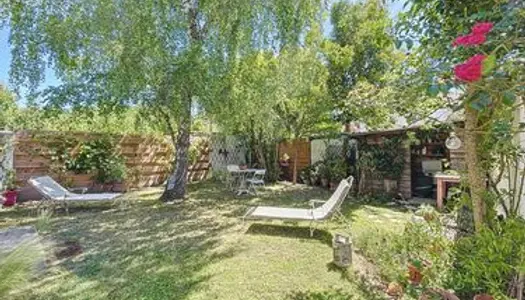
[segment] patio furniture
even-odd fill
[[[310,221],[310,236],[313,236],[315,229],[314,224],[325,220],[331,217],[337,217],[346,223],[349,224],[349,223],[341,212],[340,209],[341,205],[346,198],[355,179],[351,176],[346,179],[342,180],[337,188],[328,201],[310,200],[311,209],[288,208],[265,206],[251,207],[243,217],[243,220],[248,219],[270,219],[285,220]],[[318,207],[315,205],[322,203],[322,205]]]
[[[43,200],[50,201],[53,206],[54,206],[56,202],[60,202],[63,205],[67,213],[68,209],[67,204],[70,201],[100,201],[113,200],[122,195],[123,194],[117,193],[108,193],[86,194],[79,194],[73,193],[69,191],[63,187],[49,176],[42,176],[40,177],[33,177],[28,180],[28,183],[32,186],[43,196]]]
[[[251,194],[251,191],[246,179],[250,178],[249,174],[254,174],[255,172],[259,170],[260,169],[240,169],[232,172],[235,176],[236,180],[238,184],[236,189],[235,190],[237,195],[239,196],[243,194]]]
[[[233,190],[236,182],[238,178],[237,173],[239,170],[240,172],[240,167],[237,165],[227,165],[227,170],[228,174],[226,178],[226,184],[227,184],[229,189],[232,190]]]
[[[443,209],[444,200],[446,196],[447,192],[447,183],[460,183],[461,181],[461,176],[459,175],[451,175],[440,173],[433,175],[437,182],[437,195],[436,199],[438,211]]]
[[[255,195],[256,193],[256,187],[258,186],[262,186],[266,185],[264,179],[266,174],[266,170],[264,169],[259,169],[261,170],[256,170],[251,178],[246,179],[246,182],[248,185],[249,190],[252,190]]]

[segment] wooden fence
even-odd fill
[[[287,180],[292,180],[295,160],[295,156],[297,155],[297,173],[299,177],[301,170],[307,167],[311,164],[311,146],[309,140],[294,140],[292,141],[287,141],[279,143],[278,149],[279,159],[281,159],[285,153],[289,156],[289,167],[283,170],[285,174],[283,174]]]
[[[38,199],[38,194],[25,183],[31,176],[50,175],[67,187],[89,187],[94,190],[103,188],[95,184],[91,174],[76,174],[59,170],[51,158],[53,152],[49,145],[54,141],[67,140],[69,148],[72,152],[79,147],[82,142],[101,138],[102,134],[88,133],[22,131],[16,133],[14,151],[14,165],[17,183],[21,188],[20,199]],[[127,179],[123,183],[112,186],[111,189],[115,191],[123,191],[129,188],[146,187],[162,184],[169,174],[173,155],[173,148],[169,143],[158,137],[131,135],[122,136],[112,135],[111,137],[116,140],[120,155],[124,158],[127,169]],[[209,168],[209,147],[204,143],[195,163],[189,167],[188,179],[192,181],[206,178]]]

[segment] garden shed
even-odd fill
[[[400,194],[406,199],[415,197],[424,198],[436,198],[433,188],[435,184],[435,175],[447,170],[461,172],[463,169],[465,153],[463,147],[453,150],[447,148],[444,143],[453,131],[461,140],[462,136],[461,127],[451,127],[447,126],[437,129],[429,129],[414,126],[414,127],[358,133],[342,133],[345,137],[356,142],[357,159],[352,167],[358,172],[360,192],[372,192],[396,194]]]

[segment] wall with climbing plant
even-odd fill
[[[359,156],[356,162],[356,168],[358,173],[359,183],[359,193],[365,193],[369,192],[380,193],[400,194],[406,198],[412,197],[411,174],[411,159],[410,150],[405,131],[395,132],[396,133],[382,132],[356,137],[358,141],[358,150]]]
[[[166,174],[171,164],[173,151],[170,145],[161,139],[149,136],[96,134],[88,133],[22,131],[16,133],[14,145],[14,169],[16,173],[16,183],[21,189],[21,198],[25,199],[38,197],[32,189],[27,186],[26,182],[31,176],[50,175],[66,187],[87,187],[93,190],[103,190],[122,191],[134,187],[143,187],[161,184],[166,178]]]
[[[155,186],[163,183],[172,167],[173,151],[171,144],[156,136],[126,135],[119,135],[73,132],[39,131],[21,131],[16,133],[14,141],[14,169],[16,173],[16,184],[21,190],[20,199],[39,199],[38,194],[26,184],[27,180],[33,176],[49,175],[66,187],[86,187],[93,191],[124,191],[130,188]],[[208,138],[204,137],[192,137],[191,154],[191,163],[188,174],[188,181],[196,181],[207,178],[210,167]]]

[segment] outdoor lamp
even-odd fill
[[[445,146],[450,150],[455,150],[459,149],[462,145],[462,141],[458,138],[455,132],[451,132],[449,137],[446,139]]]

